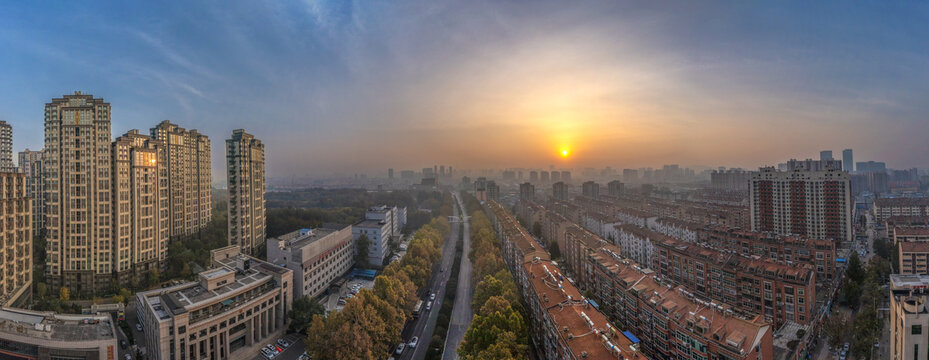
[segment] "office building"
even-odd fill
[[[553,184],[553,198],[557,200],[564,201],[568,200],[568,187],[566,183],[560,181]]]
[[[111,148],[110,105],[103,100],[80,92],[54,99],[45,105],[45,140],[43,165],[46,196],[47,260],[46,271],[49,288],[68,287],[72,293],[87,294],[112,290],[116,247],[113,243],[112,228]]]
[[[162,142],[141,134],[136,130],[132,130],[126,134],[118,138],[112,143],[113,187],[113,230],[113,256],[115,275],[119,284],[141,283],[151,271],[163,271],[166,258],[169,234],[168,193],[168,172],[164,162],[164,148]]]
[[[819,239],[830,239],[834,241],[851,241],[853,236],[852,227],[852,206],[848,173],[840,170],[812,171],[794,171],[782,172],[766,166],[752,176],[750,188],[751,231],[764,232],[771,232],[781,235],[796,235]]]
[[[22,359],[49,360],[113,360],[117,358],[117,337],[112,318],[105,314],[77,314],[73,315],[5,308],[0,311],[0,358],[18,360]]]
[[[392,238],[395,237],[399,237],[407,221],[406,212],[406,207],[389,206],[385,205],[371,206],[366,210],[365,219],[370,220],[382,220],[387,222],[390,226],[390,233],[386,235]]]
[[[43,159],[43,151],[26,150],[18,153],[18,172],[26,175],[26,196],[30,198],[32,202],[32,226],[34,234],[39,234],[44,228],[44,214],[45,202],[42,159]]]
[[[520,200],[522,202],[530,202],[535,201],[535,187],[531,182],[521,183],[519,188]]]
[[[624,191],[624,184],[618,180],[613,180],[608,183],[608,195],[614,197],[618,197],[622,195]]]
[[[33,237],[32,222],[32,201],[26,195],[26,174],[3,172],[0,177],[0,224],[7,224],[0,227],[0,291],[0,306],[23,306],[30,303],[33,279],[32,246]]]
[[[233,130],[232,138],[226,141],[227,171],[227,179],[229,196],[228,217],[230,245],[240,246],[245,254],[257,254],[258,247],[264,244],[266,232],[265,205],[265,158],[264,147],[261,141],[241,129]]]
[[[600,193],[599,184],[595,182],[591,181],[587,181],[582,184],[582,195],[586,197],[595,199],[599,198]]]
[[[315,297],[325,292],[332,282],[348,272],[354,264],[355,246],[351,226],[340,229],[302,229],[274,238],[267,238],[267,254],[268,262],[290,269],[293,273],[293,293],[296,299],[303,296]]]
[[[394,180],[394,170],[393,168],[389,168],[388,171],[388,179],[392,180],[393,178]]]
[[[929,353],[929,338],[927,334],[929,330],[929,310],[926,306],[929,299],[929,275],[890,274],[890,359],[925,359]]]
[[[151,137],[161,141],[164,149],[159,160],[167,173],[167,181],[168,195],[167,202],[169,221],[169,236],[176,237],[195,234],[212,220],[212,209],[211,144],[209,139],[195,130],[187,130],[165,120],[151,130]]]
[[[211,251],[212,268],[198,274],[197,280],[168,288],[137,293],[134,300],[139,322],[143,328],[143,338],[136,340],[147,348],[148,359],[223,359],[238,360],[251,359],[258,355],[258,348],[277,339],[285,333],[288,316],[293,302],[292,271],[288,269],[241,254],[239,246],[229,246]]]
[[[833,154],[831,150],[824,150],[820,152],[820,160],[823,161],[829,161],[833,160]]]
[[[855,165],[853,155],[853,149],[846,149],[842,151],[843,170],[848,171],[846,172],[851,172],[855,171]]]
[[[13,163],[12,152],[12,127],[6,121],[0,121],[0,172],[12,172],[16,170]]]

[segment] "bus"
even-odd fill
[[[415,306],[412,314],[414,317],[418,317],[420,315],[423,305],[423,301],[421,300],[419,300]]]

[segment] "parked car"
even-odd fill
[[[430,300],[433,300],[434,302],[436,295],[437,294],[434,293],[430,294]]]
[[[290,346],[290,343],[283,339],[278,339],[277,342],[281,347],[286,348]]]
[[[409,344],[410,348],[414,348],[417,346],[418,342],[418,336],[414,336],[411,340]]]
[[[434,302],[430,301],[426,303],[426,308],[425,306],[426,311],[432,310],[431,309],[433,303]]]
[[[137,322],[136,327],[137,331],[143,331],[142,325],[138,323]]]
[[[395,354],[400,355],[402,354],[404,350],[406,345],[405,343],[400,343],[402,344],[399,344],[395,352]]]

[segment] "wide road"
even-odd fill
[[[434,303],[428,312],[423,305],[422,315],[406,323],[401,338],[407,345],[414,336],[418,337],[418,345],[413,349],[407,347],[399,359],[411,359],[420,360],[424,359],[434,332],[437,319],[445,293],[445,288],[454,260],[456,244],[459,236],[459,227],[457,223],[452,223],[449,237],[443,242],[443,253],[440,263],[433,268],[433,273],[426,289],[418,295],[427,303],[430,293],[435,293],[436,297]],[[453,215],[456,217],[460,216],[457,206],[453,206]],[[394,351],[398,344],[393,344]],[[453,194],[457,202],[457,194]]]
[[[465,220],[463,230],[463,249],[455,301],[451,316],[450,323],[442,358],[444,360],[453,360],[458,358],[456,350],[463,339],[473,317],[471,306],[473,296],[474,288],[470,282],[472,274],[472,265],[467,255],[470,251],[470,222]],[[468,212],[463,203],[458,197],[454,197],[463,210],[466,217]]]

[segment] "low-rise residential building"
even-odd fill
[[[307,296],[315,297],[326,291],[332,282],[348,272],[354,264],[355,246],[352,234],[352,226],[341,229],[302,229],[274,238],[267,239],[267,250],[268,262],[293,270],[293,293],[295,297]]]
[[[929,274],[929,228],[899,227],[894,227],[893,232],[894,245],[896,243],[899,253],[899,270],[901,274]]]
[[[873,211],[876,222],[883,222],[892,216],[915,217],[925,217],[929,216],[929,198],[879,198],[874,200]]]
[[[116,331],[111,317],[107,315],[68,315],[49,312],[38,312],[3,307],[0,311],[0,359],[71,360],[114,360],[117,355],[117,342]]]
[[[890,359],[924,359],[929,352],[929,338],[927,334],[929,330],[929,310],[926,306],[929,299],[929,275],[897,274],[890,274]]]
[[[136,340],[145,345],[149,358],[166,360],[229,359],[250,359],[256,356],[262,343],[282,335],[286,328],[287,319],[293,303],[293,271],[243,254],[237,245],[211,250],[212,268],[200,273],[197,280],[168,288],[136,293],[135,303],[139,321],[143,328],[144,338]]]

